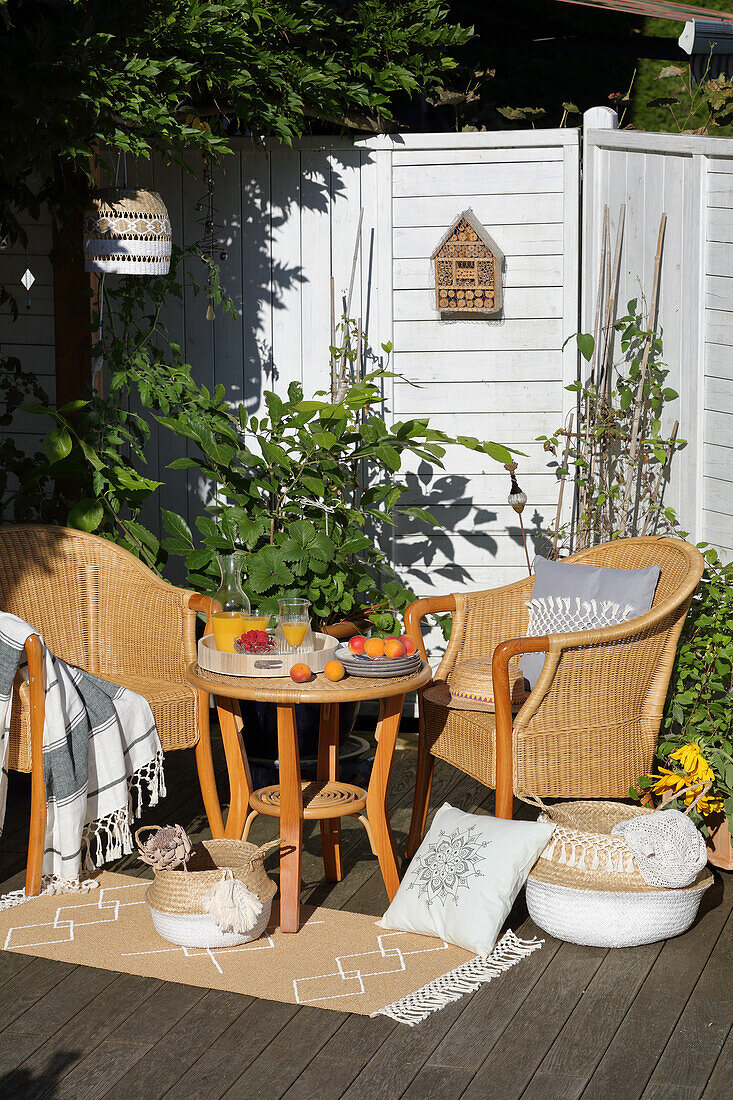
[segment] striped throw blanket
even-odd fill
[[[165,793],[162,748],[148,701],[132,691],[114,685],[54,657],[44,643],[43,670],[45,693],[45,721],[43,733],[43,766],[47,805],[47,819],[43,867],[44,885],[78,881],[82,873],[132,851],[131,823],[146,805],[154,806]],[[19,667],[27,679],[24,642],[36,630],[15,616],[0,612],[0,820],[0,834],[4,820],[8,781],[7,765],[13,682]]]

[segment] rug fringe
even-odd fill
[[[371,1016],[385,1015],[399,1023],[415,1026],[431,1014],[462,998],[465,994],[476,991],[481,984],[487,983],[500,974],[508,970],[542,946],[544,939],[521,940],[510,930],[503,936],[489,956],[477,956],[454,970],[450,971],[405,997],[372,1013]]]
[[[0,911],[8,910],[42,895],[52,895],[72,893],[86,893],[98,888],[98,883],[90,879],[63,880],[55,876],[48,875],[42,877],[40,893],[29,898],[26,894],[24,888],[12,891],[0,897]]]

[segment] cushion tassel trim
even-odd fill
[[[502,938],[488,957],[477,956],[459,967],[443,975],[409,995],[371,1014],[372,1016],[385,1015],[399,1023],[415,1026],[432,1013],[441,1010],[509,969],[541,947],[545,940],[538,939],[522,940],[509,930]]]

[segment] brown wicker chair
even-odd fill
[[[421,842],[428,805],[434,757],[447,761],[496,791],[496,815],[511,818],[514,792],[524,790],[546,797],[609,798],[627,797],[629,786],[651,766],[679,635],[704,565],[700,552],[688,543],[675,538],[641,537],[614,541],[574,554],[569,561],[619,568],[637,568],[659,563],[661,573],[651,610],[627,623],[590,631],[526,638],[532,577],[498,589],[418,600],[406,610],[406,628],[426,655],[419,622],[425,614],[452,611],[453,619],[450,641],[431,685],[424,689],[420,703],[420,737],[415,796],[406,856],[411,857]],[[491,657],[496,713],[450,708],[448,686],[457,660]],[[522,652],[548,652],[538,683],[515,716],[511,712],[510,679]]]
[[[203,801],[214,838],[225,834],[214,775],[209,732],[209,697],[184,682],[185,667],[196,658],[195,620],[198,610],[210,614],[211,599],[166,583],[125,549],[94,535],[59,527],[25,525],[0,527],[0,607],[37,627],[54,656],[145,696],[153,711],[164,752],[194,748]],[[31,814],[26,893],[37,894],[40,888],[46,814],[42,759],[44,703],[40,640],[35,634],[26,643],[30,680],[17,679],[11,718],[8,769],[31,773]],[[221,701],[226,710],[223,731],[226,737],[239,737],[230,703]]]

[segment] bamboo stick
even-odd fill
[[[615,332],[616,311],[623,239],[624,233],[626,208],[624,203],[619,210],[619,223],[617,229],[616,246],[607,302],[606,331],[604,358],[602,370],[605,397],[609,402],[612,387],[613,351]]]
[[[659,470],[649,497],[649,505],[642,530],[641,535],[645,535],[653,516],[656,520],[662,502],[664,477],[669,465],[673,453],[679,427],[679,421],[675,420],[670,438],[667,445],[665,460]],[[659,507],[654,503],[659,497]]]
[[[635,413],[632,425],[631,437],[629,449],[628,466],[625,484],[620,526],[620,536],[624,536],[627,528],[631,493],[635,471],[635,466],[638,456],[638,443],[642,414],[646,404],[644,397],[644,386],[656,323],[661,266],[662,249],[667,217],[663,212],[660,222],[654,268],[652,297],[650,306],[647,337],[645,343],[638,386],[635,399]]]
[[[594,322],[594,344],[589,383],[595,385],[598,375],[598,354],[600,341],[604,280],[608,242],[608,206],[604,206],[604,214],[598,284]],[[582,412],[584,422],[582,456],[585,462],[586,480],[590,480],[593,468],[592,422],[593,418],[590,398],[586,395],[584,408],[579,407],[579,416]],[[576,550],[586,547],[589,530],[588,516],[590,505],[590,496],[587,487],[582,487],[578,495],[579,511]]]
[[[603,329],[603,319],[606,315],[605,298],[608,293],[607,275],[609,259],[610,238],[609,221],[609,209],[606,204],[604,211],[601,255],[600,259],[598,289],[594,327],[594,345],[590,383],[594,388],[597,395],[600,378],[600,348]],[[597,444],[595,436],[596,420],[595,415],[597,400],[592,401],[590,397],[586,397],[585,408],[585,442],[584,452],[586,480],[591,486],[595,475]],[[581,549],[590,543],[592,525],[590,518],[591,490],[587,488],[583,491],[581,512],[584,528],[578,531]]]
[[[554,556],[557,557],[560,519],[563,499],[565,479],[568,474],[561,472],[558,500],[555,521],[553,547]],[[570,443],[574,419],[574,415],[571,411],[569,418],[562,464],[562,470],[566,472],[569,453]]]

